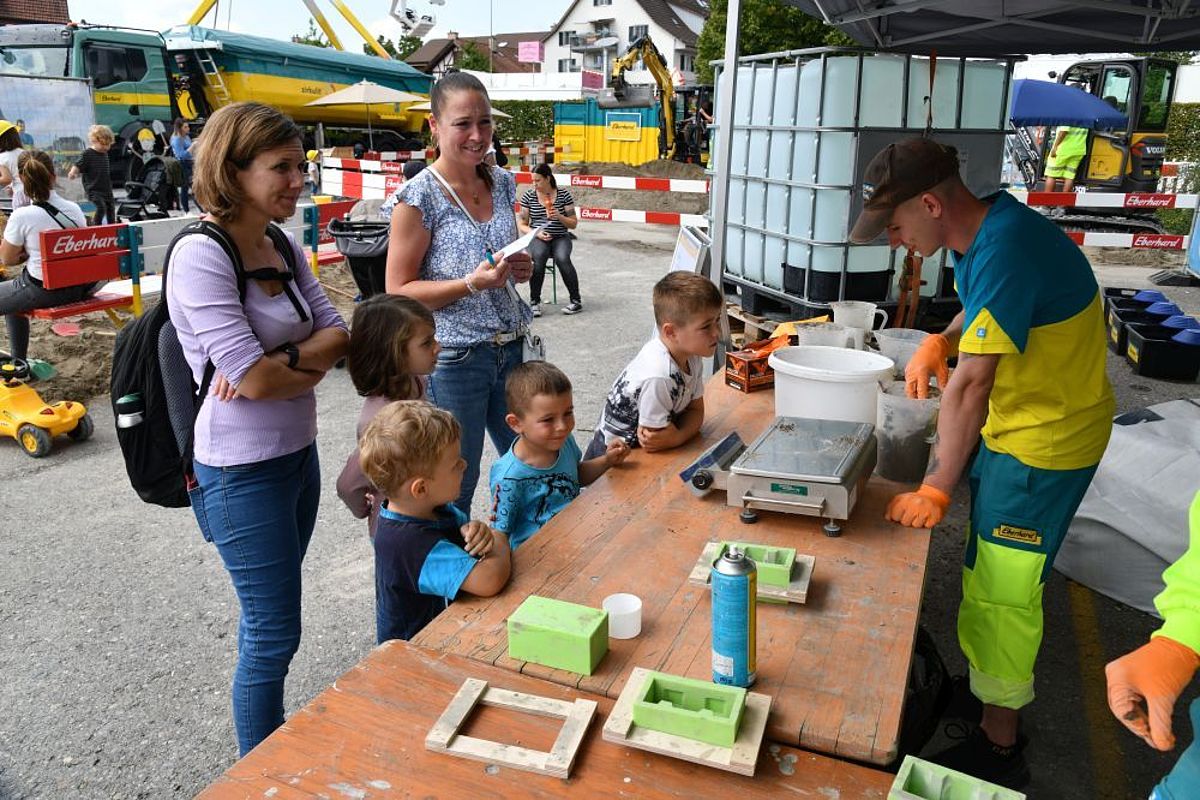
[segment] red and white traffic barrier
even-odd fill
[[[1013,192],[1014,196],[1031,206],[1059,207],[1147,209],[1196,209],[1200,195],[1193,194],[1141,193],[1065,192]]]
[[[428,160],[436,157],[436,150],[430,149],[411,151],[383,151],[378,154],[381,161],[404,161],[416,159]],[[506,146],[499,148],[507,155],[519,156],[536,155],[567,152],[565,148],[560,146],[547,145],[539,147],[515,146]]]
[[[700,180],[571,174],[554,174],[555,180],[561,186],[571,186],[587,188],[660,191],[707,194],[710,190],[710,183],[705,180]],[[511,170],[520,185],[533,183],[533,173],[525,170]]]
[[[384,200],[403,184],[404,180],[402,174],[387,174],[380,172],[367,172],[365,171],[335,169],[322,169],[320,190],[323,194],[360,199]]]
[[[671,212],[645,211],[584,207],[576,207],[576,215],[582,220],[612,222],[626,222],[680,226],[686,225],[703,228],[707,228],[709,224],[708,219],[702,215]]]
[[[1067,235],[1077,244],[1082,246],[1111,247],[1135,249],[1179,250],[1186,250],[1190,240],[1189,236],[1152,233],[1110,233],[1088,232],[1068,232]]]
[[[386,199],[403,181],[403,176],[357,172],[348,170],[328,169],[322,171],[322,193],[358,199]],[[708,220],[702,215],[671,212],[645,211],[576,206],[576,214],[581,220],[611,222],[629,222],[649,224],[660,224],[676,226],[685,225],[707,228]],[[519,209],[519,203],[513,209]]]

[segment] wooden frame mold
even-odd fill
[[[810,555],[796,553],[790,584],[786,587],[765,585],[760,579],[757,589],[758,599],[801,604],[805,603],[816,559]],[[688,579],[689,583],[706,588],[710,588],[712,565],[722,550],[725,542],[707,542]]]
[[[483,762],[497,764],[559,778],[567,778],[590,722],[597,708],[596,701],[580,699],[570,702],[491,687],[483,680],[467,678],[427,735],[425,741],[426,749]],[[549,753],[457,734],[477,704],[520,711],[540,716],[566,720]]]
[[[602,737],[607,742],[673,757],[694,763],[753,777],[763,739],[772,698],[764,694],[747,692],[744,711],[735,742],[732,747],[722,747],[667,733],[646,729],[635,725],[633,719],[633,705],[641,693],[650,670],[635,666],[603,728]]]

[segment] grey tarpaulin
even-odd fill
[[[935,49],[939,56],[977,57],[1016,53],[1074,53],[1087,52],[1185,50],[1200,50],[1200,5],[1186,0],[1110,0],[1087,2],[1076,0],[784,0],[791,5],[838,28],[865,47],[926,54]]]
[[[1117,417],[1110,443],[1055,562],[1055,568],[1068,577],[1114,599],[1153,614],[1153,598],[1163,589],[1162,571],[1181,556],[1189,545],[1188,509],[1200,485],[1200,400],[1174,400]]]

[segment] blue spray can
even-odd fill
[[[742,687],[750,687],[756,679],[756,621],[757,571],[755,563],[736,548],[730,547],[713,565],[711,574],[712,596],[712,662],[714,683]]]

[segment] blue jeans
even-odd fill
[[[301,565],[314,528],[320,493],[320,477],[317,450],[314,442],[298,452],[260,462],[230,467],[212,467],[196,462],[194,466],[199,486],[191,491],[192,507],[204,537],[215,544],[234,585],[241,609],[238,633],[238,660],[232,687],[232,706],[241,757],[284,723],[283,703],[285,678],[301,637]]]
[[[1200,738],[1195,738],[1184,750],[1172,770],[1154,790],[1150,800],[1185,800],[1196,796],[1197,787],[1200,787]],[[1191,703],[1189,712],[1194,731],[1200,731],[1200,698]]]
[[[190,193],[194,169],[194,161],[191,159],[185,159],[180,161],[183,174],[183,185],[178,188],[180,209],[186,214],[190,212]]]
[[[470,515],[474,491],[478,482],[485,429],[500,455],[506,454],[516,436],[505,421],[506,412],[505,383],[510,370],[523,360],[522,341],[518,340],[501,346],[488,343],[480,343],[464,348],[445,347],[439,354],[436,368],[430,379],[428,389],[430,400],[439,407],[451,412],[462,427],[461,452],[466,464],[459,497],[454,504],[465,514]]]

